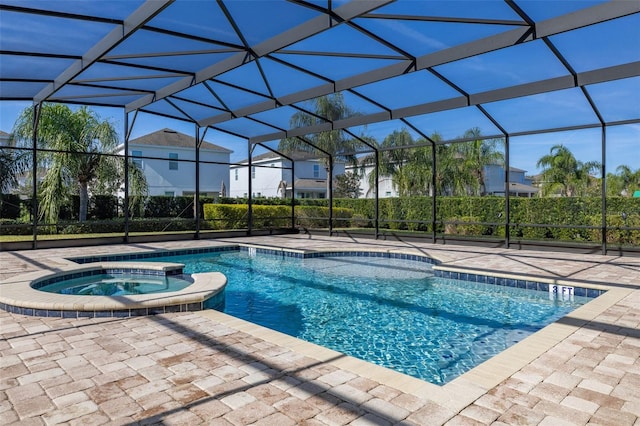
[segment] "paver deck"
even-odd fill
[[[537,425],[640,425],[640,258],[527,251],[301,235],[276,236],[41,250],[0,253],[0,281],[28,272],[59,269],[67,265],[66,257],[242,243],[302,249],[378,249],[412,251],[438,258],[447,266],[609,286],[612,290],[563,320],[537,333],[477,368],[441,388],[213,311],[169,314],[131,318],[62,319],[22,316],[0,311],[0,424],[97,424],[342,425],[383,425],[387,424],[448,425],[516,424]]]

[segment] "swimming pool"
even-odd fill
[[[73,278],[39,287],[38,290],[52,293],[74,295],[101,296],[124,296],[140,294],[148,294],[173,292],[181,290],[192,284],[194,280],[181,276],[177,277],[171,276],[154,276],[139,274],[116,274],[101,273],[103,274]]]
[[[245,250],[160,257],[151,260],[185,263],[184,273],[218,271],[227,276],[224,312],[237,317],[436,384],[444,384],[570,312],[591,299],[573,294],[566,298],[549,291],[527,288],[530,282],[512,280],[513,285],[484,282],[472,282],[434,276],[430,263],[376,255],[314,257],[299,259],[283,255],[257,254]]]

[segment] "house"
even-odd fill
[[[360,177],[360,198],[375,198],[375,187],[370,185],[369,176],[374,172],[374,168],[372,164],[363,165],[361,158],[358,165],[346,165],[346,171],[354,174]],[[393,180],[391,176],[386,176],[380,175],[378,181],[379,188],[378,189],[379,198],[385,198],[398,197],[399,195],[393,184]]]
[[[526,176],[526,171],[513,167],[509,167],[509,177],[508,175],[509,193],[510,196],[525,197],[532,197],[538,194],[539,188],[533,186],[532,178]],[[503,165],[496,164],[485,166],[485,190],[488,195],[494,195],[505,196],[505,170]]]
[[[5,132],[1,130],[0,131],[0,146],[12,146],[11,143],[11,134]]]
[[[295,161],[294,176],[292,176],[292,166],[290,160],[271,152],[252,157],[251,180],[253,197],[291,197],[292,190],[295,188],[294,198],[327,198],[327,172],[321,159],[309,158]],[[244,160],[230,167],[230,185],[229,197],[248,197],[249,177],[248,160]],[[334,165],[333,176],[344,174],[345,170],[344,163],[336,162]]]
[[[195,138],[171,129],[166,128],[129,141],[128,147],[131,160],[143,170],[146,178],[149,190],[149,195],[180,196],[195,195]],[[208,142],[202,142],[200,149],[200,192],[201,196],[217,197],[229,187],[229,166],[231,150]],[[117,149],[120,154],[124,153],[124,144]]]

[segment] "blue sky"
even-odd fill
[[[275,95],[283,97],[324,83],[319,77],[298,73],[274,60],[279,59],[337,81],[393,63],[396,51],[349,26],[340,25],[314,35],[273,54],[273,59],[262,58],[261,66]],[[539,38],[527,43],[436,66],[434,70],[467,94],[475,94],[569,75],[567,69]],[[576,73],[584,73],[640,60],[640,14],[636,14],[548,37],[559,50]],[[596,123],[598,119],[581,90],[574,88],[515,99],[484,104],[484,108],[510,133]],[[377,19],[357,19],[357,24],[417,57],[505,31],[505,25]],[[0,26],[4,49],[51,52],[64,48],[63,53],[81,55],[110,29],[108,24],[90,25],[68,20],[69,27],[55,27],[51,17],[40,18],[35,26],[26,17],[4,11]],[[382,112],[382,107],[393,110],[459,97],[460,93],[428,71],[422,70],[354,88],[372,102],[345,91],[345,99],[353,109],[366,115]],[[311,9],[284,2],[275,9],[270,2],[227,1],[226,5],[249,43],[255,45],[317,15]],[[601,129],[589,129],[511,138],[511,165],[536,175],[536,161],[558,143],[565,145],[582,161],[601,161]],[[418,1],[400,0],[375,11],[392,14],[518,20],[514,11],[503,1]],[[153,25],[169,29],[181,27],[199,36],[236,44],[240,41],[222,13],[210,8],[206,14],[184,1],[175,3],[154,18]],[[606,122],[638,119],[640,115],[640,76],[586,86]],[[499,130],[475,106],[406,118],[426,135],[438,132],[447,140],[459,137],[469,128],[476,127],[484,134],[500,134]],[[231,109],[237,109],[262,102],[267,89],[254,62],[250,62],[216,77],[220,81],[209,83]],[[640,169],[640,123],[607,127],[607,171],[612,172],[621,164]],[[185,46],[170,36],[140,32],[115,48],[111,53],[125,55],[142,51],[193,50],[211,48],[202,41],[191,40]],[[31,5],[124,18],[142,1],[100,3],[67,1],[51,3],[35,0],[4,0],[9,4]],[[599,0],[549,1],[517,0],[518,5],[537,22],[603,2]],[[194,124],[141,113],[133,129],[133,138],[167,127],[188,134],[194,134]],[[10,55],[0,60],[0,73],[10,77],[46,78],[47,67],[39,66],[35,56],[33,66],[26,67]],[[233,150],[232,162],[247,158],[246,140],[209,129],[206,140]],[[16,118],[29,102],[0,102],[0,130],[10,132]],[[255,135],[274,132],[272,128],[241,118],[218,125],[228,130]],[[181,55],[180,64],[190,71],[197,71],[230,53],[210,55]],[[401,130],[402,123],[395,121],[353,129],[357,133],[375,137],[379,141],[394,130]],[[293,109],[287,106],[256,114],[255,118],[286,128]],[[128,76],[139,72],[131,67],[100,64],[98,69],[89,68],[81,77],[91,79],[110,69]],[[221,108],[219,101],[199,85],[183,91],[203,104]],[[94,108],[104,118],[108,118],[123,133],[124,114],[119,108]],[[177,62],[174,56],[138,58],[138,63],[164,66]],[[191,105],[193,115],[202,114],[202,119],[220,111]],[[355,52],[381,56],[377,59],[345,57],[341,54]],[[170,79],[144,80],[145,89],[154,90],[153,84],[168,84]],[[249,94],[220,83],[247,85],[255,93]],[[318,53],[304,56],[301,51]],[[78,30],[85,34],[79,41]],[[334,1],[337,7],[345,1]]]

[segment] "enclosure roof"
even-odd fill
[[[354,0],[269,0],[243,1],[221,0],[76,1],[0,0],[0,100],[43,101],[122,107],[128,112],[140,111],[192,122],[259,143],[313,134],[323,130],[344,129],[361,136],[364,127],[389,121],[425,136],[437,129],[444,117],[460,124],[443,138],[452,139],[471,127],[480,129],[483,135],[503,135],[640,122],[640,1],[477,0],[473,1]],[[289,118],[298,111],[313,113],[308,100],[339,92],[356,115],[334,122],[315,113],[313,125],[293,129]]]

